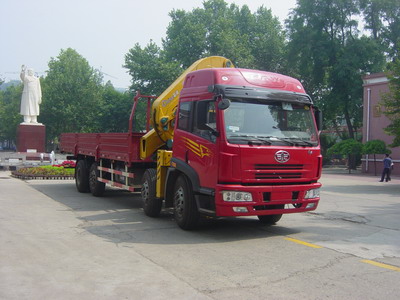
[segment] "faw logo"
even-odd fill
[[[282,150],[275,152],[275,156],[274,156],[276,161],[280,163],[286,163],[290,158],[290,154],[286,151]]]
[[[203,156],[207,156],[211,157],[212,155],[212,151],[211,153],[210,149],[203,145],[197,143],[189,139],[184,137],[183,139],[184,139],[186,146],[189,149],[195,154],[201,158],[205,157]]]

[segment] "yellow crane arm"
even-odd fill
[[[221,56],[211,56],[199,60],[194,63],[179,76],[153,103],[152,108],[152,115],[151,120],[153,128],[145,135],[141,138],[140,147],[140,155],[141,159],[146,159],[154,153],[162,146],[173,139],[175,114],[179,100],[180,91],[182,90],[185,77],[190,72],[197,70],[209,68],[213,68],[234,67],[231,61]]]

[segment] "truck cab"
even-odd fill
[[[215,68],[195,71],[187,74],[180,96],[173,141],[170,176],[174,177],[177,173],[184,174],[199,212],[215,216],[258,216],[260,220],[269,223],[275,223],[285,213],[309,211],[316,209],[319,199],[319,189],[321,185],[318,181],[321,174],[322,160],[319,144],[317,122],[320,117],[311,100],[298,80],[282,75],[268,72],[233,68]],[[171,200],[176,202],[178,196],[176,187]]]

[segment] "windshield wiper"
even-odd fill
[[[240,135],[232,135],[228,137],[228,140],[232,138],[236,138],[244,141],[248,141],[250,143],[256,141],[257,141],[271,145],[274,143],[272,142],[282,142],[293,146],[297,145],[295,143],[289,140],[282,138],[281,138],[274,136],[263,136],[249,135],[244,134]]]
[[[253,143],[258,142],[259,142],[262,144],[266,144],[271,145],[271,142],[265,139],[263,138],[265,137],[261,137],[250,135],[230,135],[228,138],[228,140],[234,139],[235,140],[239,140],[247,142],[249,145],[253,145]]]
[[[272,144],[273,140],[274,141],[284,142],[292,146],[295,146],[295,143],[292,142],[283,138],[281,138],[274,136],[265,136],[261,137],[258,138],[265,138],[270,140]]]
[[[315,144],[311,142],[307,141],[297,138],[284,138],[287,139],[293,142],[295,144],[293,145],[299,146],[297,145],[304,146],[315,146]]]

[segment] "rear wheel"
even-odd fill
[[[156,169],[147,169],[143,176],[141,192],[142,197],[143,201],[143,209],[146,215],[150,217],[158,217],[161,211],[162,205],[162,200],[157,198],[156,197]]]
[[[190,187],[190,183],[186,176],[180,175],[177,180],[175,184],[174,191],[174,213],[175,219],[179,227],[185,230],[189,230],[194,229],[199,225],[200,217],[193,193]]]
[[[282,214],[279,214],[275,215],[261,215],[257,216],[260,222],[264,224],[270,225],[274,225],[275,224],[282,218]]]
[[[85,160],[79,160],[76,166],[75,171],[75,179],[76,187],[79,192],[84,193],[89,192],[89,172],[87,164]]]
[[[103,195],[105,190],[105,183],[98,181],[97,179],[99,176],[99,172],[97,168],[98,167],[98,163],[97,162],[93,162],[90,168],[89,175],[89,184],[90,192],[91,192],[93,196],[99,197]]]

